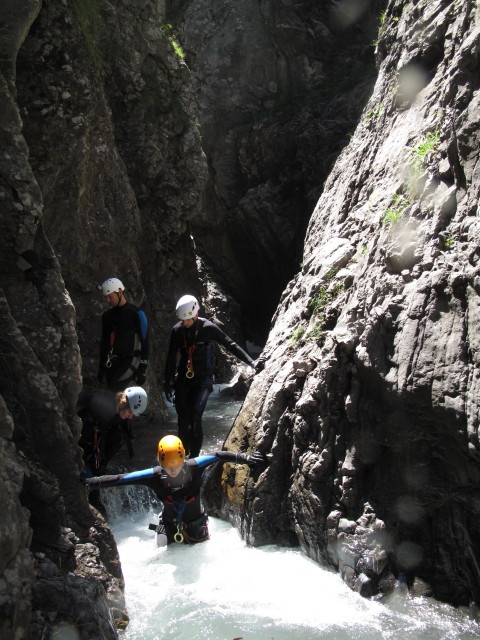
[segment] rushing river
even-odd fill
[[[385,602],[366,600],[346,587],[337,574],[322,568],[296,550],[270,546],[255,548],[246,546],[232,525],[210,517],[211,540],[194,546],[172,545],[162,549],[156,549],[153,531],[148,530],[148,523],[157,521],[158,506],[141,487],[103,491],[109,521],[118,544],[126,585],[126,600],[131,622],[122,640],[302,640],[466,640],[480,637],[480,626],[464,613],[426,598],[411,598],[400,589]],[[211,396],[205,416],[205,450],[211,451],[220,448],[240,406],[238,402],[226,400],[217,393]],[[156,442],[159,434],[152,434],[152,462]],[[170,424],[175,425],[175,417],[172,410]]]

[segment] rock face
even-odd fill
[[[272,454],[270,465],[257,477],[246,477],[226,469],[223,479],[231,514],[242,517],[246,536],[251,543],[299,544],[308,556],[336,567],[350,586],[367,595],[387,591],[402,573],[409,585],[425,581],[436,597],[459,605],[480,601],[479,404],[479,340],[480,268],[479,264],[478,167],[480,10],[476,4],[420,0],[412,3],[390,2],[382,17],[376,52],[378,79],[354,136],[335,164],[311,219],[306,236],[302,268],[285,288],[266,347],[267,366],[254,382],[228,442],[229,447],[257,447]]]
[[[91,386],[96,378],[101,315],[104,305],[95,285],[114,274],[125,284],[128,298],[145,309],[151,325],[152,353],[149,379],[153,382],[159,375],[167,335],[164,328],[174,321],[173,307],[186,286],[198,288],[198,279],[192,242],[186,225],[194,213],[207,170],[199,135],[190,113],[194,103],[186,66],[176,57],[161,29],[163,20],[162,3],[144,2],[143,11],[132,11],[128,2],[118,4],[80,0],[71,4],[61,1],[45,3],[19,52],[16,67],[16,85],[24,136],[29,146],[29,161],[43,198],[43,226],[59,262],[65,283],[75,306],[85,386]]]
[[[124,279],[130,298],[145,306],[158,339],[153,344],[151,381],[161,368],[159,352],[169,336],[163,327],[172,323],[172,306],[186,285],[198,285],[196,261],[186,222],[193,213],[206,172],[197,129],[188,113],[190,102],[186,67],[179,63],[161,30],[163,3],[143,2],[143,12],[132,12],[127,1],[114,8],[109,2],[24,1],[3,3],[0,12],[0,89],[2,157],[0,161],[1,281],[0,384],[0,486],[3,514],[0,529],[0,635],[2,639],[51,637],[75,623],[78,638],[114,638],[128,620],[123,597],[123,580],[115,542],[101,515],[91,509],[78,475],[82,465],[78,440],[81,428],[75,409],[80,388],[91,385],[97,366],[101,303],[95,284],[114,274]],[[151,406],[160,389],[151,385]]]
[[[454,604],[479,603],[478,401],[479,381],[478,69],[480,9],[471,1],[422,0],[382,3],[348,0],[323,3],[291,0],[234,3],[229,0],[168,2],[168,15],[176,17],[192,72],[172,51],[164,2],[7,0],[0,9],[0,223],[0,355],[0,492],[4,516],[0,524],[0,638],[46,638],[69,630],[75,610],[81,640],[115,637],[128,620],[123,597],[123,577],[113,536],[100,515],[90,507],[78,478],[81,462],[76,401],[81,387],[94,385],[102,304],[94,285],[115,274],[125,282],[129,298],[146,309],[154,337],[148,384],[152,407],[162,413],[159,380],[175,300],[187,290],[206,299],[206,316],[221,319],[231,335],[241,334],[244,311],[250,338],[260,338],[288,278],[265,349],[266,369],[254,379],[228,444],[236,448],[257,447],[271,455],[269,465],[255,476],[229,467],[211,495],[212,508],[238,519],[250,543],[300,544],[307,555],[336,567],[352,587],[365,595],[388,591],[397,576]],[[303,247],[301,271],[295,275],[299,247]]]
[[[191,222],[198,248],[222,286],[240,304],[248,337],[258,344],[264,344],[272,316],[285,285],[296,272],[301,259],[305,229],[332,164],[354,130],[375,78],[374,52],[370,42],[376,37],[381,2],[342,3],[351,7],[342,13],[335,3],[291,0],[256,0],[212,2],[208,0],[173,0],[167,4],[167,18],[174,26],[185,51],[198,101],[198,124],[208,161],[209,177],[200,212]]]

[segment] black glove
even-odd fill
[[[259,452],[260,451],[256,451],[251,454],[246,456],[246,462],[250,468],[253,468],[259,464],[265,463],[268,461],[267,460],[263,453]]]
[[[174,386],[169,384],[165,383],[164,390],[165,395],[166,399],[172,404],[175,404],[175,391]]]
[[[258,361],[255,361],[254,366],[255,373],[259,373],[264,369],[265,365],[265,359],[266,358],[260,357],[256,360]]]
[[[143,364],[140,364],[137,370],[136,375],[136,382],[138,386],[142,386],[145,382],[147,365]]]

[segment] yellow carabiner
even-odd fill
[[[183,543],[184,541],[184,537],[180,530],[178,529],[174,536],[174,541],[179,544]]]
[[[188,379],[192,379],[194,377],[194,373],[191,369],[187,370],[186,374],[186,378]]]

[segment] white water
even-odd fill
[[[148,523],[157,521],[158,505],[148,506],[148,491],[133,487],[108,491],[107,512],[119,549],[126,585],[126,600],[131,621],[127,631],[122,634],[123,640],[314,640],[321,638],[327,640],[466,640],[480,637],[480,625],[457,610],[425,598],[411,598],[398,591],[385,603],[367,600],[347,588],[338,575],[322,568],[296,550],[268,546],[261,548],[248,548],[233,527],[220,520],[210,518],[211,540],[194,546],[174,545],[161,549],[156,549],[153,532],[148,530]],[[238,403],[226,403],[213,396],[208,406],[205,443],[208,450],[219,448],[223,440],[219,435],[218,422],[223,422],[223,434],[227,431],[238,408]],[[136,507],[120,515],[120,504]]]

